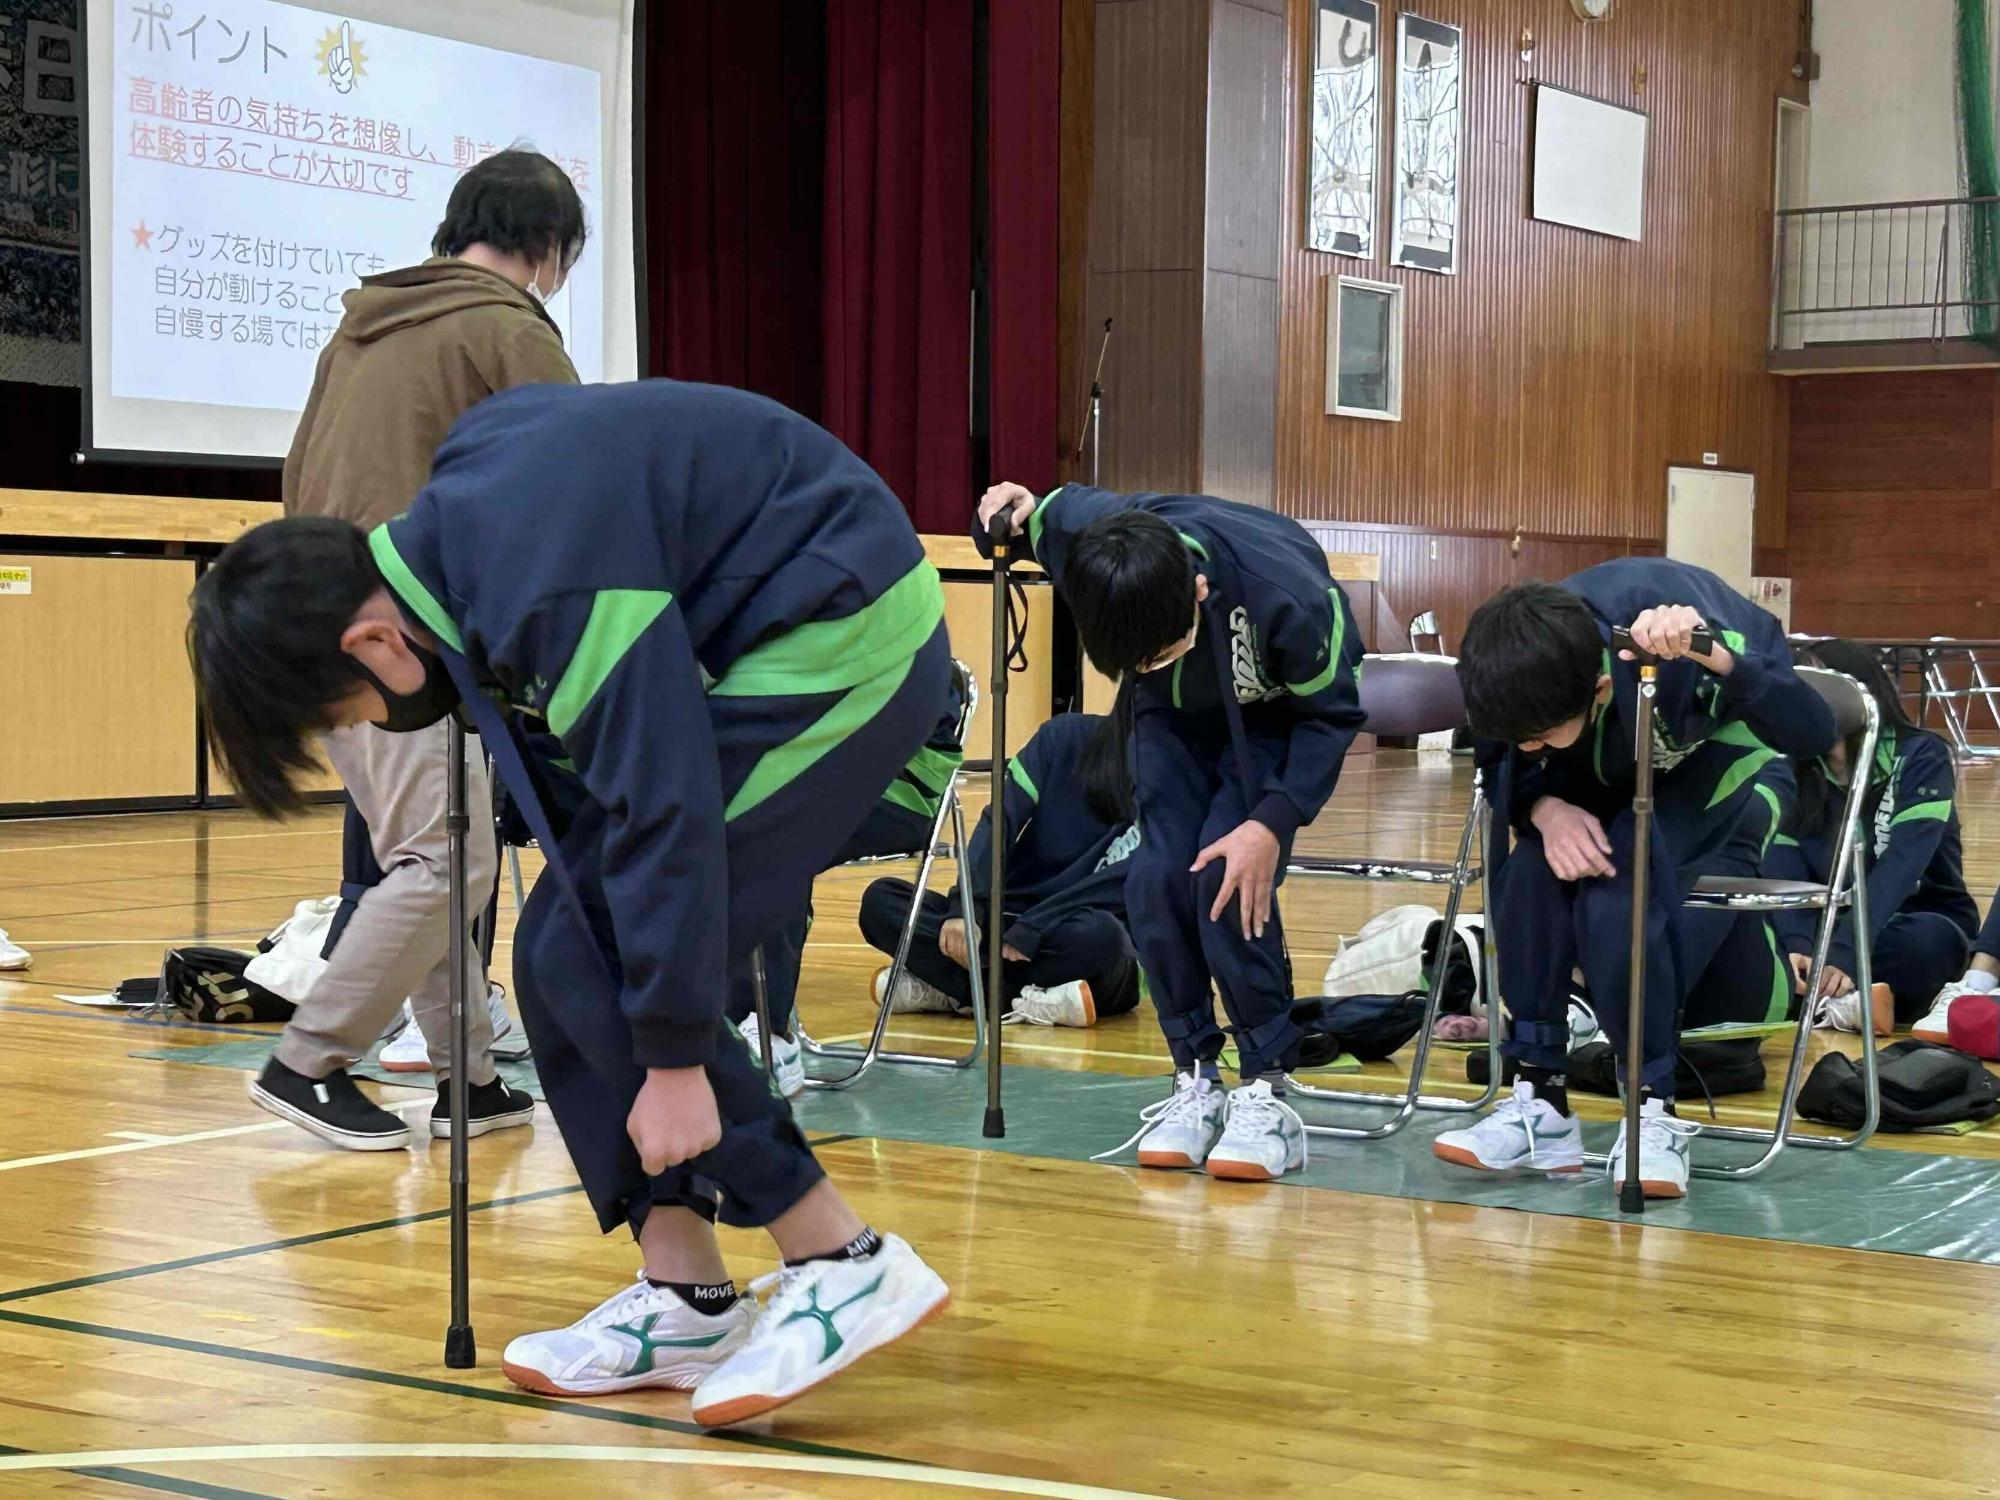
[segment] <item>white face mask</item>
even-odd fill
[[[525,289],[536,301],[544,306],[562,290],[562,275],[560,257],[556,261],[557,269],[552,279],[554,284],[545,292],[540,283],[542,268],[538,265]]]

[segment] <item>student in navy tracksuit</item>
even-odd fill
[[[1086,653],[1121,686],[1114,716],[1129,728],[1141,840],[1126,879],[1133,938],[1178,1072],[1175,1095],[1160,1105],[1138,1147],[1142,1165],[1207,1166],[1214,1175],[1263,1179],[1294,1169],[1304,1161],[1304,1127],[1281,1097],[1302,1033],[1292,1019],[1289,968],[1273,899],[1294,834],[1327,802],[1361,718],[1355,678],[1363,648],[1347,600],[1329,573],[1323,551],[1297,522],[1265,510],[1200,496],[1122,495],[1070,484],[1039,500],[1019,485],[1000,484],[980,502],[981,536],[990,517],[1006,508],[1073,611]],[[1239,1051],[1241,1083],[1224,1104],[1214,1071],[1225,1037],[1213,1014],[1218,991]]]
[[[1863,997],[1869,1000],[1872,1024],[1883,1033],[1921,1018],[1940,989],[1965,969],[1979,914],[1963,880],[1961,831],[1955,805],[1955,769],[1951,749],[1941,738],[1915,726],[1874,654],[1846,640],[1826,640],[1804,651],[1801,659],[1854,677],[1875,699],[1881,716],[1878,737],[1862,806],[1862,835],[1868,839],[1868,945],[1874,994],[1856,995],[1857,936],[1849,913],[1836,926],[1820,991],[1822,1024],[1858,1031]],[[1840,818],[1860,741],[1835,744],[1825,757],[1796,765],[1800,786],[1798,816],[1779,838],[1769,870],[1774,878],[1826,881],[1838,839]],[[1781,913],[1777,926],[1802,984],[1819,926],[1817,913]]]
[[[1126,926],[1125,876],[1139,837],[1129,802],[1117,806],[1118,790],[1090,771],[1094,753],[1110,726],[1103,716],[1069,713],[1049,719],[1009,763],[1004,789],[1006,999],[1022,1019],[1049,1025],[1085,1026],[1135,1009],[1140,993],[1138,964]],[[967,964],[983,962],[983,952],[971,952],[956,886],[949,894],[923,893],[896,1010],[965,1012],[973,1001]],[[896,953],[915,889],[909,880],[887,877],[870,884],[860,903],[860,925],[867,942],[887,955]],[[991,807],[982,814],[967,850],[975,910],[983,923],[988,905],[984,876],[991,865]],[[877,974],[878,1002],[889,971]]]
[[[529,1388],[586,1395],[647,1385],[694,1386],[697,1421],[730,1422],[783,1403],[942,1308],[948,1291],[903,1241],[868,1230],[826,1180],[791,1115],[723,1015],[731,974],[796,912],[822,870],[936,722],[950,673],[940,586],[900,505],[872,471],[821,429],[775,404],[739,391],[659,381],[587,388],[525,387],[485,401],[456,424],[413,508],[370,535],[327,517],[274,521],[228,547],[198,585],[189,637],[215,745],[248,803],[265,812],[296,808],[312,730],[361,720],[410,731],[464,707],[550,859],[516,930],[516,981],[548,1099],[602,1228],[634,1229],[646,1263],[642,1279],[573,1327],[515,1339],[505,1369]],[[725,1272],[711,1225],[766,1225],[788,1265],[761,1318]],[[530,763],[508,705],[539,715],[559,739],[568,771]],[[551,818],[549,777],[571,774],[585,794]]]
[[[929,839],[946,792],[964,759],[959,739],[963,702],[954,680],[944,712],[922,748],[884,792],[860,825],[833,856],[829,869],[864,858],[902,855],[922,850]],[[793,1027],[804,946],[813,920],[809,899],[776,934],[760,945],[765,969],[767,1011],[772,1025],[772,1066],[782,1093],[793,1098],[806,1088],[803,1050]],[[761,1056],[754,979],[741,969],[732,976],[732,991],[726,1015],[741,1031],[752,1052]]]
[[[1459,669],[1471,726],[1496,772],[1495,821],[1517,834],[1517,844],[1488,876],[1502,986],[1512,1015],[1507,1051],[1521,1067],[1516,1093],[1476,1127],[1440,1134],[1433,1147],[1442,1161],[1488,1170],[1578,1171],[1583,1153],[1563,1074],[1568,1046],[1566,1003],[1571,972],[1580,967],[1607,1033],[1623,1057],[1630,954],[1634,760],[1639,668],[1609,649],[1612,627],[1629,624],[1636,644],[1660,657],[1654,713],[1654,767],[1643,1047],[1641,1173],[1649,1194],[1679,1197],[1687,1188],[1687,1128],[1671,1115],[1677,1028],[1692,976],[1706,965],[1689,963],[1685,892],[1728,843],[1755,794],[1751,784],[1779,753],[1818,755],[1834,741],[1833,716],[1818,695],[1797,675],[1779,622],[1705,570],[1659,558],[1625,558],[1591,568],[1559,585],[1529,584],[1507,589],[1476,610],[1464,636]],[[1704,625],[1715,639],[1709,654],[1692,654],[1692,633]]]

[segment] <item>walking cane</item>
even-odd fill
[[[450,943],[449,977],[450,1039],[449,1115],[450,1129],[450,1247],[451,1311],[443,1363],[451,1369],[468,1369],[476,1365],[476,1344],[469,1316],[469,1112],[468,881],[465,850],[469,826],[465,730],[455,713],[449,720],[448,741],[449,772],[447,817]]]
[[[760,1063],[767,1077],[776,1080],[773,1058],[773,1043],[768,1005],[767,981],[763,950],[761,945],[752,952],[751,961],[755,1015],[759,1029]]]
[[[1630,653],[1638,665],[1637,723],[1634,732],[1635,775],[1632,891],[1625,1082],[1625,1174],[1618,1190],[1621,1213],[1643,1214],[1645,1201],[1640,1169],[1639,1141],[1644,1061],[1643,1037],[1646,978],[1647,924],[1650,877],[1650,831],[1653,809],[1653,760],[1658,659],[1634,644],[1628,630],[1617,628],[1612,631],[1612,650]],[[1694,631],[1690,648],[1696,654],[1708,654],[1713,642],[1705,630]]]
[[[992,831],[989,894],[986,917],[987,937],[985,1000],[987,1008],[987,1100],[982,1133],[985,1138],[1003,1138],[1005,1133],[1002,1087],[1003,934],[1005,837],[1004,801],[1007,771],[1006,746],[1008,673],[1008,587],[1013,523],[1010,509],[1003,507],[989,521],[993,568],[992,666],[991,681],[992,749],[989,819]]]

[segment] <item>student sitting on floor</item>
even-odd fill
[[[1138,963],[1126,928],[1124,889],[1127,859],[1140,842],[1131,804],[1130,779],[1103,716],[1069,713],[1048,720],[1009,763],[1004,785],[1006,995],[1015,1017],[1039,1025],[1081,1027],[1134,1010],[1140,996]],[[924,891],[905,969],[892,1007],[899,1012],[966,1012],[972,1000],[968,964],[984,964],[984,952],[971,952],[956,888],[948,895]],[[870,945],[893,957],[907,919],[914,888],[907,879],[885,878],[870,884],[860,904],[860,928]],[[968,864],[976,913],[985,921],[993,818],[989,805],[970,840]],[[890,970],[885,967],[874,977],[877,1003],[883,998]]]
[[[1325,806],[1362,717],[1355,678],[1363,650],[1349,605],[1317,543],[1298,523],[1269,511],[1203,496],[1123,495],[1071,484],[1039,500],[1019,484],[991,488],[979,504],[979,536],[1003,508],[1069,604],[1088,658],[1121,686],[1113,717],[1130,744],[1141,839],[1126,880],[1131,932],[1177,1073],[1173,1095],[1147,1110],[1137,1158],[1145,1167],[1205,1167],[1214,1176],[1266,1181],[1304,1165],[1304,1125],[1284,1099],[1286,1073],[1296,1062],[1303,1031],[1293,1017],[1291,976],[1274,899],[1295,833]],[[1218,991],[1238,1050],[1240,1085],[1223,1100],[1218,1068],[1225,1035],[1213,1015]]]
[[[1644,1073],[1636,1083],[1646,1095],[1639,1142],[1641,1177],[1649,1197],[1682,1197],[1687,1190],[1689,1126],[1672,1115],[1678,1030],[1691,979],[1707,965],[1692,958],[1684,894],[1728,844],[1754,796],[1752,781],[1778,750],[1802,756],[1823,754],[1836,736],[1831,712],[1796,672],[1779,622],[1705,570],[1661,559],[1626,558],[1588,569],[1559,586],[1528,584],[1506,589],[1476,611],[1464,635],[1459,668],[1470,724],[1499,770],[1494,792],[1495,821],[1515,834],[1512,852],[1494,860],[1489,895],[1502,991],[1513,1014],[1506,1051],[1521,1068],[1515,1092],[1477,1126],[1439,1134],[1433,1148],[1441,1161],[1482,1170],[1572,1172],[1582,1168],[1582,1139],[1566,1093],[1570,973],[1580,967],[1606,1033],[1623,1059],[1630,969],[1638,667],[1609,649],[1613,628],[1628,621],[1635,645],[1659,658],[1653,724],[1654,787],[1644,1000]],[[1693,632],[1704,626],[1714,638],[1706,654],[1693,654]],[[1612,1177],[1617,1181],[1626,1144],[1621,1130]]]
[[[1801,660],[1852,676],[1876,700],[1882,718],[1872,766],[1856,768],[1860,736],[1836,744],[1821,758],[1797,763],[1799,802],[1796,818],[1781,836],[1768,872],[1777,879],[1828,880],[1850,776],[1867,775],[1861,834],[1869,839],[1867,889],[1872,994],[1856,992],[1856,939],[1850,912],[1838,923],[1817,1001],[1822,1026],[1857,1032],[1863,1021],[1863,1000],[1877,1035],[1923,1016],[1940,989],[1964,969],[1979,913],[1964,884],[1952,751],[1941,738],[1914,725],[1875,655],[1850,641],[1830,639],[1802,652]],[[1818,924],[1816,912],[1780,913],[1778,928],[1802,989]]]

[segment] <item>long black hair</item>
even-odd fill
[[[1137,820],[1132,738],[1136,713],[1134,679],[1129,673],[1121,682],[1109,713],[1083,748],[1078,770],[1086,803],[1094,816],[1109,824],[1122,825]]]
[[[1903,705],[1901,695],[1876,654],[1848,639],[1832,638],[1801,648],[1797,654],[1799,664],[1826,668],[1853,678],[1876,701],[1881,723],[1879,743],[1926,733],[1912,720]],[[1838,818],[1845,799],[1845,789],[1832,780],[1821,757],[1805,762],[1794,762],[1799,789],[1795,826],[1798,836],[1810,837],[1821,833]],[[1870,778],[1875,767],[1858,763],[1864,730],[1857,729],[1845,742],[1845,755],[1849,777]]]

